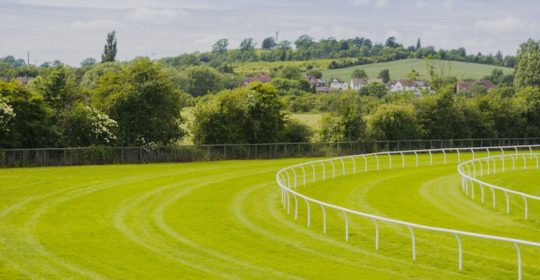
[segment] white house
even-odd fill
[[[361,89],[369,83],[370,82],[366,79],[352,79],[350,83],[350,89],[355,90],[359,90]]]
[[[391,93],[392,92],[405,92],[410,91],[415,92],[416,95],[420,95],[422,90],[430,90],[430,89],[426,82],[421,80],[416,81],[404,80],[394,80],[389,82],[387,86]]]
[[[331,83],[330,86],[330,90],[333,91],[337,91],[348,90],[349,88],[349,84],[341,81],[336,78],[334,78]]]

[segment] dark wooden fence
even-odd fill
[[[354,142],[328,143],[287,143],[253,144],[194,145],[187,145],[156,147],[105,147],[99,146],[79,148],[10,149],[0,149],[0,167],[27,167],[50,166],[87,165],[156,163],[167,162],[184,162],[226,160],[271,159],[301,157],[321,157],[340,156],[385,151],[409,150],[416,149],[455,148],[510,145],[529,145],[540,144],[540,138],[509,138],[505,139],[465,139],[378,141],[366,140]]]

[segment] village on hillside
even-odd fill
[[[418,96],[425,92],[432,92],[432,89],[427,81],[419,79],[414,81],[405,79],[391,80],[385,84],[384,83],[382,79],[353,78],[349,81],[344,81],[340,78],[334,77],[328,81],[322,78],[319,78],[306,73],[305,78],[309,83],[313,91],[317,93],[327,93],[351,90],[358,91],[370,84],[375,83],[384,84],[390,93],[405,92],[413,92]],[[497,87],[491,80],[465,80],[457,82],[456,93],[462,93],[466,92],[473,87],[480,87],[489,90],[496,89]],[[253,82],[268,83],[272,81],[271,75],[265,73],[261,73],[243,80],[243,86]]]

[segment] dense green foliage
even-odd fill
[[[283,112],[284,106],[280,100],[277,89],[270,84],[252,83],[247,87],[229,91],[225,91],[212,96],[208,96],[197,105],[194,114],[195,119],[193,125],[193,139],[195,143],[204,144],[249,143],[299,142],[308,142],[311,136],[311,132],[307,126],[288,119]]]
[[[520,46],[520,48],[518,51],[518,62],[516,66],[516,77],[515,81],[516,87],[521,88],[529,86],[540,86],[540,75],[537,74],[540,72],[540,42],[531,39]]]
[[[426,80],[431,88],[411,93],[390,93],[386,84],[373,82],[356,91],[321,93],[315,93],[315,83],[329,73],[321,70],[316,61],[307,61],[303,64],[285,62],[278,67],[270,67],[268,72],[245,76],[234,72],[235,61],[257,61],[250,58],[279,51],[291,56],[291,43],[265,40],[265,50],[258,50],[256,42],[249,38],[243,41],[239,49],[230,51],[228,39],[218,40],[210,53],[178,57],[178,61],[151,62],[148,58],[141,58],[128,62],[109,62],[97,63],[92,59],[85,59],[79,68],[66,66],[57,61],[36,67],[25,65],[24,61],[9,56],[0,61],[0,75],[4,78],[0,82],[0,146],[4,148],[26,148],[101,145],[166,145],[179,143],[187,138],[186,143],[255,143],[311,141],[340,141],[366,139],[410,139],[518,137],[540,137],[539,96],[540,86],[537,82],[540,72],[535,61],[540,61],[539,43],[531,40],[521,46],[516,62],[517,66],[515,78],[507,68],[498,69],[488,66],[477,74],[499,86],[493,91],[477,84],[456,95],[457,80],[461,80],[451,63],[440,63],[438,54],[422,54],[417,57],[427,57],[422,63],[424,68],[402,68],[398,75]],[[380,78],[381,82],[388,82],[396,69],[385,64],[372,68],[350,68],[346,78]],[[355,43],[366,49],[377,49],[381,52],[399,51],[404,48],[392,37],[383,44],[371,44],[369,40],[337,41],[344,52],[353,51]],[[295,43],[294,54],[301,54],[307,59],[317,54],[316,48],[333,46],[332,40],[316,42],[309,36],[302,36]],[[289,118],[287,112],[298,113],[308,112],[323,114],[320,126],[308,127]],[[186,125],[181,113],[185,106],[196,107],[190,123]],[[116,38],[112,32],[107,39],[108,50],[115,52]],[[28,74],[27,78],[11,79],[21,74]],[[414,53],[423,52],[424,48],[415,48]],[[401,61],[419,63],[410,59]]]
[[[30,148],[101,145],[161,145],[175,142],[183,137],[184,132],[180,127],[182,120],[180,113],[186,101],[186,96],[174,87],[172,78],[157,64],[145,59],[138,59],[127,65],[108,63],[96,65],[85,73],[80,73],[80,69],[74,69],[62,65],[49,68],[27,86],[22,85],[15,81],[7,82],[0,81],[0,99],[2,103],[2,126],[0,145],[7,148]]]
[[[170,78],[160,67],[146,59],[139,59],[118,72],[110,72],[101,77],[93,97],[93,105],[102,110],[118,123],[118,136],[120,145],[161,145],[173,143],[182,138],[184,133],[180,127],[182,120],[180,113],[184,105],[182,93],[175,89]]]
[[[312,95],[303,102],[307,104],[312,104],[313,108],[324,109],[327,113],[321,122],[322,128],[322,141],[354,141],[362,139],[394,140],[403,139],[453,139],[486,138],[540,137],[540,114],[540,89],[535,87],[528,87],[514,94],[512,90],[504,87],[478,95],[470,94],[456,95],[452,85],[448,85],[435,93],[416,97],[411,93],[386,93],[382,96],[364,94],[359,95],[353,91],[335,94],[333,98],[323,95]],[[291,101],[292,108],[298,108],[293,101]],[[368,91],[363,89],[360,93]]]

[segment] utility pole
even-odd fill
[[[276,31],[276,33],[275,42],[278,43],[279,41],[279,31]]]
[[[30,51],[28,51],[27,54],[27,65],[30,65]]]

